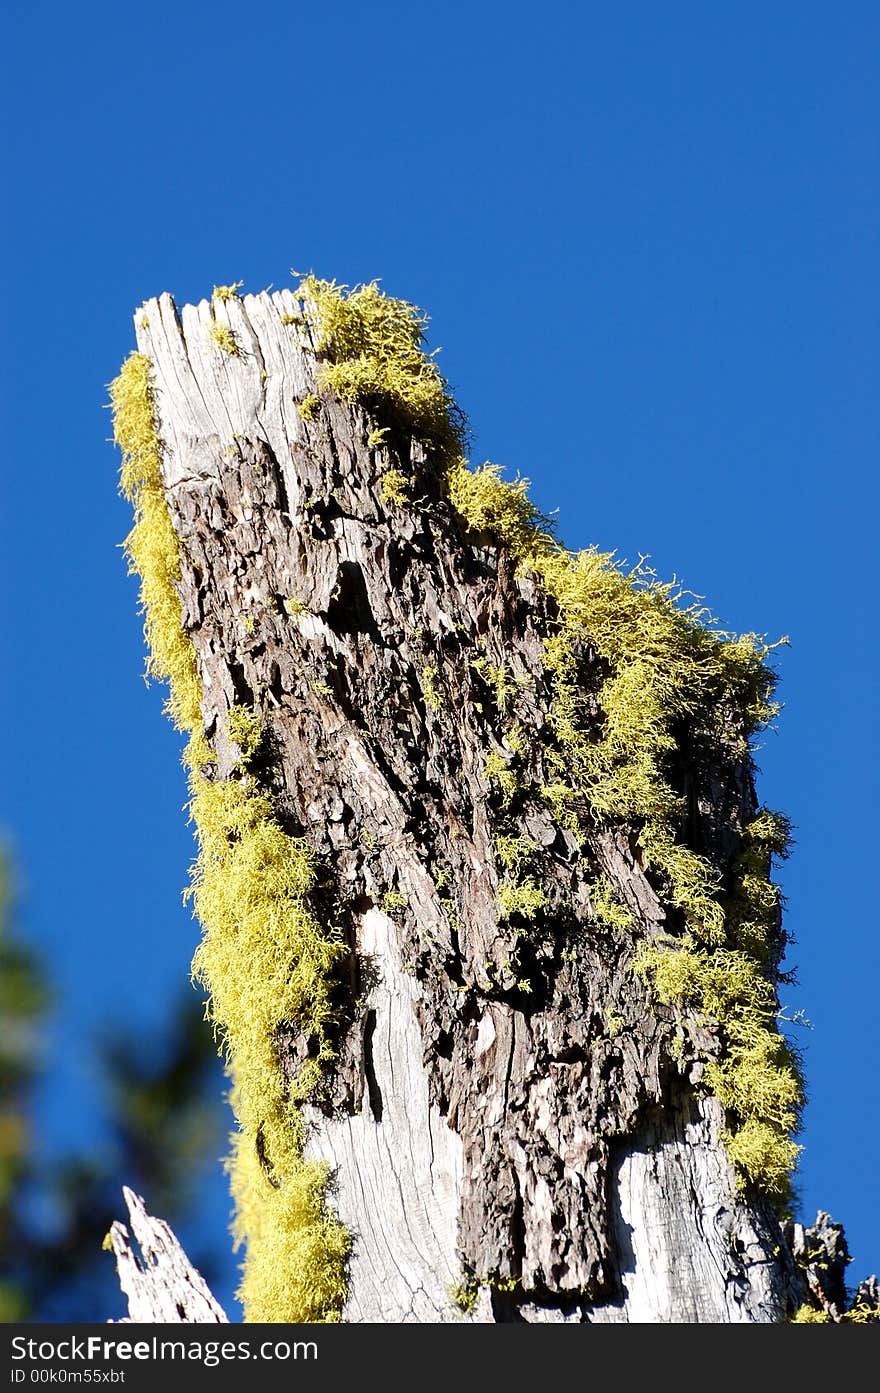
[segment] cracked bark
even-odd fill
[[[370,446],[373,418],[325,394],[314,419],[303,419],[296,404],[315,390],[316,355],[300,303],[287,291],[177,309],[169,295],[148,302],[135,318],[139,348],[153,363],[166,499],[181,546],[180,599],[202,679],[204,722],[225,775],[236,757],[226,738],[225,714],[235,702],[255,706],[266,730],[260,776],[285,829],[308,837],[328,875],[325,910],[343,918],[352,952],[339,992],[349,1003],[328,1096],[309,1107],[309,1149],[336,1169],[335,1205],[354,1238],[347,1320],[418,1321],[461,1319],[449,1296],[466,1272],[486,1281],[469,1319],[505,1321],[771,1321],[797,1304],[800,1289],[777,1219],[759,1196],[738,1191],[720,1138],[726,1121],[717,1103],[698,1092],[704,1063],[718,1046],[711,1031],[650,1004],[631,964],[639,946],[675,921],[641,864],[634,839],[624,826],[597,831],[583,851],[552,819],[538,792],[545,778],[539,738],[521,760],[515,816],[484,773],[489,751],[512,763],[511,726],[540,737],[552,702],[542,645],[553,621],[552,604],[491,539],[466,537],[421,446],[392,429],[384,445]],[[725,873],[756,802],[749,771],[731,747],[683,740],[678,776],[691,808],[690,842]],[[535,925],[499,917],[493,833],[526,835],[537,847],[530,867],[548,903]],[[632,929],[611,931],[596,919],[589,885],[601,869],[632,913]],[[291,1022],[275,1036],[279,1067],[294,1078],[310,1048]],[[403,508],[383,501],[382,475],[392,467],[412,480],[412,502]],[[508,672],[509,694],[502,703],[472,662],[479,657]],[[212,313],[229,324],[241,352],[224,355],[207,332]],[[595,689],[600,661],[586,642],[579,658],[585,690]]]

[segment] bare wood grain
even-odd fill
[[[130,1229],[119,1220],[112,1224],[108,1237],[115,1257],[121,1289],[129,1302],[129,1320],[136,1323],[228,1323],[228,1318],[198,1271],[193,1267],[178,1240],[166,1222],[148,1215],[143,1199],[125,1186],[123,1194],[128,1211]]]

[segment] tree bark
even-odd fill
[[[319,391],[313,334],[294,295],[284,291],[177,308],[168,294],[147,303],[135,318],[139,350],[152,361],[166,498],[181,550],[180,599],[202,682],[204,723],[225,776],[238,758],[226,735],[226,714],[235,703],[256,707],[273,753],[263,775],[284,829],[307,836],[328,872],[351,947],[347,1019],[327,1100],[308,1105],[308,1152],[335,1168],[334,1203],[354,1242],[346,1319],[357,1321],[776,1321],[800,1302],[802,1289],[773,1209],[756,1194],[739,1188],[723,1145],[724,1111],[699,1089],[705,1060],[717,1046],[710,1032],[653,1003],[631,965],[639,946],[661,934],[668,915],[625,829],[595,832],[588,850],[630,912],[631,927],[610,932],[597,914],[583,852],[536,795],[520,799],[517,828],[538,849],[532,865],[547,904],[528,934],[498,912],[503,873],[492,846],[501,795],[486,774],[487,753],[511,761],[510,727],[540,731],[552,704],[542,642],[553,620],[551,601],[492,539],[467,536],[421,446],[392,429],[384,444],[370,443],[375,422],[362,410]],[[682,766],[696,845],[724,871],[756,803],[748,765],[721,744]],[[276,1037],[279,1066],[293,1080],[310,1047],[291,1027]],[[391,469],[411,480],[409,503],[386,502],[381,481]],[[209,331],[214,316],[230,328],[239,352],[223,353]],[[474,1301],[456,1304],[450,1294],[474,1275]],[[506,673],[506,691],[492,691],[484,664]],[[321,405],[311,420],[297,405],[315,392]],[[586,643],[580,661],[587,675],[600,660]]]

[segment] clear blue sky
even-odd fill
[[[762,798],[792,815],[798,844],[783,876],[800,985],[784,991],[786,1006],[810,1016],[805,1045],[810,1093],[801,1184],[808,1219],[821,1205],[848,1226],[856,1276],[879,1267],[877,1034],[878,946],[874,908],[878,651],[876,629],[878,221],[878,71],[880,12],[875,3],[561,3],[282,3],[68,4],[13,0],[4,61],[5,157],[2,518],[2,801],[0,822],[18,846],[29,932],[51,954],[62,997],[56,1037],[65,1042],[43,1105],[44,1144],[52,1148],[95,1135],[88,1034],[111,1015],[150,1027],[186,973],[198,931],[179,900],[191,854],[175,735],[160,717],[161,692],[144,687],[135,594],[118,548],[130,521],[117,495],[105,386],[133,344],[130,313],[143,298],[168,289],[183,303],[239,278],[249,290],[288,284],[291,266],[348,282],[381,277],[387,290],[427,307],[443,365],[476,429],[475,459],[492,458],[530,477],[540,506],[559,510],[565,539],[652,560],[706,598],[727,626],[792,637],[780,660],[785,711],[760,752]]]

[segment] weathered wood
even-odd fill
[[[148,1214],[143,1199],[127,1187],[123,1187],[131,1231],[120,1221],[113,1222],[108,1237],[115,1257],[120,1286],[129,1303],[129,1320],[133,1322],[190,1323],[228,1323],[228,1317],[213,1296],[201,1275],[192,1265],[179,1242],[167,1223]]]
[[[354,1238],[349,1320],[461,1320],[449,1293],[466,1271],[486,1280],[469,1320],[776,1321],[796,1302],[798,1285],[775,1216],[757,1197],[739,1194],[721,1139],[724,1121],[716,1104],[694,1093],[714,1039],[680,1031],[674,1011],[652,1008],[631,963],[639,946],[663,930],[667,914],[625,831],[596,833],[583,853],[536,796],[523,798],[518,827],[538,848],[533,866],[548,906],[528,936],[499,915],[493,834],[500,816],[499,795],[484,772],[488,751],[512,760],[511,728],[540,733],[553,701],[542,644],[554,616],[546,598],[500,548],[466,539],[419,444],[392,432],[387,445],[370,446],[368,416],[325,394],[315,420],[303,419],[296,404],[316,389],[317,366],[309,323],[284,323],[303,307],[288,292],[215,302],[213,311],[234,333],[240,354],[223,354],[209,336],[210,306],[177,308],[166,294],[136,315],[138,347],[153,361],[167,500],[182,552],[181,603],[202,679],[204,720],[224,776],[234,764],[224,718],[234,703],[257,707],[273,754],[262,774],[283,826],[306,835],[332,874],[335,911],[343,916],[352,949],[351,1010],[328,1103],[311,1106],[309,1150],[337,1168],[335,1205]],[[720,740],[686,772],[695,844],[723,873],[756,802],[748,765]],[[596,917],[589,881],[602,870],[632,914],[632,928],[609,932]],[[282,1029],[277,1040],[279,1066],[295,1077],[309,1043]],[[392,467],[412,480],[410,507],[384,502],[381,478]],[[507,672],[508,694],[499,702],[472,663],[478,657]],[[536,791],[542,780],[539,741],[527,776]],[[599,661],[586,644],[580,660],[587,680]]]
[[[880,1324],[880,1288],[875,1274],[860,1281],[853,1295],[847,1290],[846,1275],[851,1259],[843,1225],[833,1222],[828,1212],[818,1211],[815,1224],[808,1226],[792,1221],[785,1226],[785,1237],[797,1267],[803,1276],[805,1303],[831,1323],[842,1323],[854,1320],[864,1323]]]

